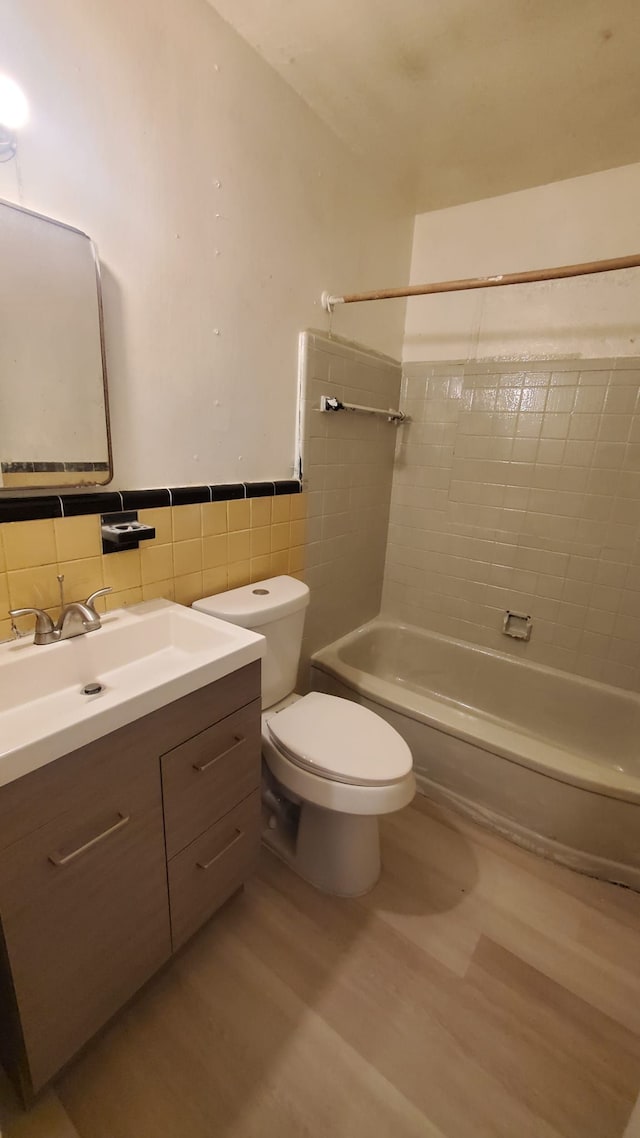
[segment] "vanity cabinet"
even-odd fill
[[[260,831],[260,666],[258,661],[25,776],[0,788],[0,1029],[4,1062],[28,1101],[244,882],[256,864]]]

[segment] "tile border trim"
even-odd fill
[[[0,489],[0,524],[13,522],[97,514],[123,510],[156,508],[268,496],[276,496],[302,493],[302,482],[296,479],[188,486],[168,488],[25,496],[19,497],[4,496]]]

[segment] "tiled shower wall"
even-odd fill
[[[400,429],[392,499],[382,612],[417,625],[620,686],[639,690],[640,678],[640,359],[573,361],[418,363],[404,366],[402,406],[412,419]],[[522,611],[533,616],[532,637],[526,645],[501,634],[504,610]]]
[[[325,334],[306,332],[301,338],[302,387],[301,424],[304,475],[307,503],[306,579],[311,589],[311,602],[306,622],[303,661],[314,651],[376,615],[380,607],[397,427],[383,419],[348,412],[320,413],[320,395],[332,395],[346,401],[377,407],[397,407],[400,396],[401,366],[397,361]]]

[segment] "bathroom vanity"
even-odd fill
[[[243,883],[256,864],[260,828],[260,662],[259,657],[194,690],[0,786],[0,1026],[3,1062],[28,1101]],[[58,653],[62,647],[30,648],[35,665],[37,652]]]

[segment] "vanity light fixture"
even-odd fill
[[[7,75],[0,74],[0,163],[9,161],[15,156],[17,149],[17,140],[16,133],[27,123],[29,116],[29,109],[26,97],[19,85]]]

